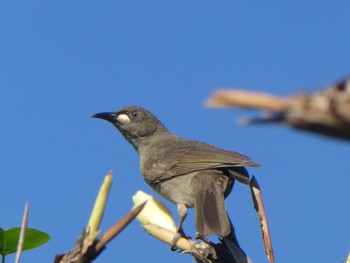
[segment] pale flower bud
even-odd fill
[[[146,204],[142,210],[136,218],[140,221],[143,226],[150,224],[158,226],[169,230],[176,233],[176,227],[171,213],[167,207],[162,203],[158,200],[152,196],[145,193],[139,190],[133,197],[134,207],[148,200]]]

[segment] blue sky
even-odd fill
[[[222,148],[239,151],[262,164],[261,168],[249,169],[257,178],[262,188],[277,262],[341,262],[350,250],[349,201],[348,191],[350,182],[349,167],[350,146],[348,142],[329,139],[278,126],[262,126],[240,127],[235,122],[239,116],[257,114],[249,111],[207,109],[202,104],[217,87],[236,87],[285,95],[301,92],[312,92],[350,74],[350,1],[271,1],[267,2],[235,1],[64,1],[1,1],[0,6],[0,107],[1,120],[0,153],[1,198],[2,202],[0,226],[6,229],[20,224],[24,205],[28,199],[30,206],[29,226],[43,230],[51,235],[51,241],[42,248],[25,253],[22,262],[52,262],[55,254],[69,250],[81,230],[85,226],[99,186],[109,169],[114,170],[114,181],[102,227],[104,231],[132,208],[131,196],[138,190],[154,194],[140,176],[138,156],[134,150],[110,124],[90,117],[93,113],[116,110],[127,105],[141,105],[151,110],[172,131],[178,135],[214,144]],[[150,262],[191,262],[190,257],[170,252],[169,247],[146,235],[136,220],[112,242],[97,262]],[[267,262],[265,255],[258,222],[247,187],[237,184],[226,203],[242,247],[255,262]],[[195,234],[192,211],[184,225],[189,236]],[[176,217],[176,208],[167,203]]]

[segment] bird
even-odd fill
[[[127,106],[115,112],[104,112],[95,114],[91,117],[103,119],[113,124],[138,153],[140,158],[140,168],[143,178],[150,187],[164,198],[175,204],[180,218],[177,227],[177,233],[183,234],[182,225],[187,215],[187,208],[194,208],[195,212],[196,232],[196,237],[208,242],[207,235],[214,235],[224,238],[232,235],[232,225],[225,207],[225,198],[229,195],[236,180],[244,184],[249,184],[250,177],[246,167],[259,167],[260,165],[244,155],[234,151],[224,150],[210,144],[182,138],[172,133],[163,125],[161,121],[148,110],[139,106]]]

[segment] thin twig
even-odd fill
[[[29,204],[30,203],[26,202],[23,216],[21,228],[19,239],[18,243],[16,256],[15,263],[19,263],[22,254],[25,238],[27,226],[28,221],[29,209]]]
[[[136,207],[103,234],[100,240],[96,237],[99,232],[99,228],[104,212],[108,196],[112,182],[112,173],[110,171],[105,178],[103,183],[100,188],[93,210],[91,214],[87,229],[80,235],[70,252],[56,256],[54,262],[57,263],[89,263],[97,257],[103,250],[108,242],[109,242],[121,232],[138,214],[143,209],[145,202]]]
[[[146,202],[144,202],[135,208],[126,215],[118,222],[110,228],[105,232],[97,243],[95,247],[96,252],[98,253],[103,249],[105,245],[109,242],[125,228],[138,214],[143,208],[145,206]]]
[[[268,222],[266,214],[264,207],[261,191],[257,181],[255,177],[253,176],[250,182],[250,186],[252,197],[254,203],[254,207],[257,212],[260,223],[261,230],[262,236],[264,242],[265,250],[267,257],[270,263],[274,263],[275,262],[273,249],[271,239]]]

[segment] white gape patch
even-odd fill
[[[131,122],[130,121],[130,118],[125,114],[121,114],[117,116],[117,121],[124,124],[127,123]]]

